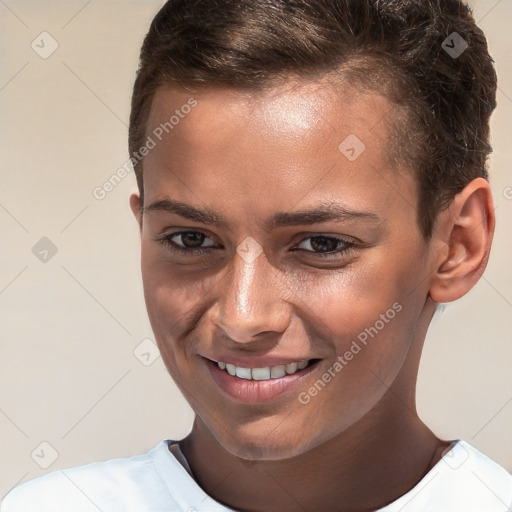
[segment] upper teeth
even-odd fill
[[[279,365],[270,367],[256,368],[247,368],[236,366],[236,365],[219,361],[217,364],[220,369],[225,370],[231,375],[244,379],[253,380],[265,380],[279,378],[295,373],[295,372],[304,368],[308,365],[309,360],[305,360],[303,361],[290,363],[285,365]]]

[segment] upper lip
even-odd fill
[[[220,354],[213,356],[208,356],[204,355],[202,356],[214,362],[223,362],[227,364],[232,364],[238,367],[249,368],[263,368],[289,364],[290,363],[297,363],[303,361],[308,361],[313,358],[306,356],[281,356],[273,355],[275,356],[266,355],[266,356],[222,354]]]

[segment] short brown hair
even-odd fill
[[[222,86],[258,90],[285,76],[318,76],[339,69],[360,85],[369,83],[407,114],[393,145],[404,162],[416,174],[419,192],[418,223],[425,238],[430,238],[437,215],[470,181],[480,176],[487,178],[487,158],[491,151],[489,140],[489,119],[496,102],[497,77],[484,33],[477,27],[470,8],[459,0],[169,0],[156,15],[144,40],[133,91],[129,133],[129,150],[131,155],[144,145],[146,125],[154,92],[160,85],[171,83],[187,87]],[[135,165],[138,187],[143,201],[143,160]],[[385,70],[380,75],[393,85],[379,91],[378,80],[371,80],[377,69]],[[455,46],[456,41],[465,52],[455,56],[446,50]]]

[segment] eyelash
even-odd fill
[[[194,255],[198,256],[211,255],[211,251],[215,247],[203,248],[184,248],[176,244],[172,239],[181,235],[189,233],[200,234],[204,234],[198,231],[178,231],[158,237],[156,241],[160,242],[163,246],[172,251],[184,255]],[[303,243],[304,241],[317,238],[322,238],[331,241],[335,241],[344,244],[342,248],[334,251],[322,253],[303,249],[292,249],[293,251],[302,250],[324,259],[327,259],[348,253],[356,248],[357,244],[339,237],[322,235],[312,235],[302,239],[299,245]]]

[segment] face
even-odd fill
[[[258,94],[222,88],[188,92],[165,86],[157,90],[149,117],[147,133],[156,143],[144,159],[144,206],[142,224],[142,268],[145,296],[150,321],[166,367],[202,422],[221,445],[232,454],[249,459],[283,459],[297,455],[330,440],[365,417],[379,402],[406,364],[418,320],[425,305],[429,284],[420,282],[428,265],[428,248],[416,223],[417,190],[411,172],[390,166],[388,125],[394,107],[379,94],[357,92],[344,85],[336,90],[322,82],[288,82]],[[131,202],[136,215],[138,206],[135,196]]]

